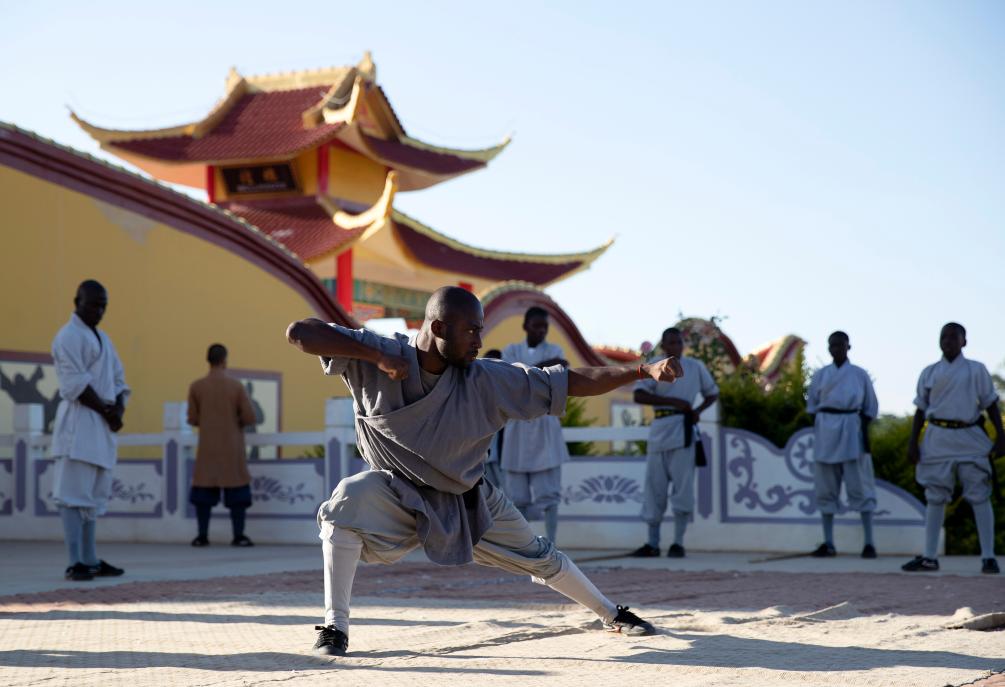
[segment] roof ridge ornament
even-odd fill
[[[377,76],[377,69],[375,64],[373,61],[371,51],[367,50],[364,53],[362,58],[356,67],[357,71],[368,81],[372,82],[376,82]]]

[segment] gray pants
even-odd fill
[[[389,474],[381,471],[367,471],[342,480],[335,491],[340,503],[354,509],[351,520],[366,527],[340,528],[319,515],[320,536],[325,564],[325,625],[334,625],[344,632],[348,631],[349,603],[357,561],[393,563],[420,545],[414,513],[405,508],[388,484]],[[535,583],[545,584],[596,613],[606,623],[617,613],[616,607],[594,587],[573,562],[546,538],[536,536],[524,517],[502,492],[487,482],[482,482],[481,491],[494,523],[473,548],[473,560],[477,564],[499,568],[517,574],[529,574]]]
[[[644,499],[641,515],[643,521],[652,525],[659,524],[662,520],[667,508],[669,489],[669,502],[674,513],[691,514],[694,508],[695,445],[664,451],[650,452],[647,456],[646,474],[644,490]]]
[[[561,495],[561,466],[549,469],[533,472],[520,472],[504,470],[504,487],[506,494],[521,512],[529,513],[534,517],[540,517],[543,511],[560,503]]]
[[[866,457],[862,459],[852,460],[836,463],[812,462],[816,500],[819,511],[825,514],[836,514],[838,510],[839,497],[842,481],[847,491],[849,509],[860,512],[873,512],[876,508],[875,489],[864,461],[872,458]]]
[[[389,474],[382,471],[365,471],[342,480],[336,489],[341,503],[354,510],[349,520],[365,524],[365,530],[358,527],[347,527],[362,538],[361,558],[365,563],[395,563],[420,545],[414,513],[403,505],[389,485]],[[473,558],[475,563],[497,567],[518,574],[528,574],[541,580],[548,579],[559,572],[566,557],[545,538],[536,535],[519,511],[502,492],[487,482],[482,482],[481,489],[494,523],[474,547]],[[333,524],[320,519],[321,539],[326,539]]]
[[[989,500],[991,493],[991,469],[989,459],[985,457],[972,457],[970,458],[953,458],[927,462],[922,460],[916,467],[916,480],[925,490],[926,502],[930,504],[945,504],[951,501],[956,479],[962,484],[963,497],[973,505],[979,505]]]

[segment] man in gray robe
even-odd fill
[[[654,416],[647,443],[647,461],[643,504],[641,515],[648,528],[647,542],[630,554],[635,557],[655,557],[660,555],[660,536],[661,524],[668,505],[668,492],[674,519],[674,539],[667,551],[667,557],[680,558],[685,556],[684,535],[694,509],[694,480],[697,444],[700,440],[698,425],[701,413],[718,399],[719,389],[705,365],[698,359],[682,356],[684,344],[681,330],[672,327],[663,331],[660,347],[669,359],[678,359],[683,370],[683,379],[671,385],[655,379],[637,381],[634,396],[635,403],[654,405]],[[694,406],[700,394],[702,402]]]
[[[828,349],[834,362],[818,370],[814,375],[808,393],[807,412],[814,415],[814,450],[813,471],[817,506],[821,513],[825,541],[810,554],[814,557],[836,557],[834,538],[834,519],[837,512],[841,483],[845,484],[849,502],[847,507],[860,513],[864,534],[863,558],[877,558],[873,536],[872,515],[876,507],[874,475],[867,440],[868,425],[878,414],[878,402],[868,372],[848,362],[848,352],[851,348],[848,334],[838,330],[828,337]]]
[[[501,458],[506,494],[527,520],[543,518],[547,537],[556,542],[559,503],[561,498],[561,465],[569,459],[568,448],[563,438],[560,420],[553,415],[545,415],[529,420],[513,420],[507,423]],[[527,337],[522,341],[506,346],[502,352],[502,360],[544,369],[555,365],[569,366],[560,347],[546,340],[549,324],[547,311],[534,305],[525,312],[523,327]]]
[[[653,365],[567,369],[560,366],[541,369],[478,358],[484,315],[479,300],[459,287],[444,287],[430,296],[421,330],[411,337],[400,334],[388,339],[365,330],[352,331],[314,319],[291,323],[286,338],[305,353],[321,356],[325,374],[341,375],[354,399],[358,447],[371,470],[343,479],[317,513],[325,565],[325,620],[313,650],[324,655],[345,655],[348,644],[349,597],[358,561],[392,563],[421,545],[430,561],[446,566],[475,562],[530,576],[597,613],[608,631],[650,635],[654,628],[626,608],[612,604],[550,540],[535,535],[522,515],[500,491],[482,479],[485,454],[492,437],[509,420],[563,413],[567,395],[588,396],[604,394],[642,375],[669,382],[683,374],[675,359]]]
[[[902,566],[904,571],[919,572],[938,570],[937,550],[947,502],[951,501],[956,481],[961,483],[963,496],[972,506],[980,544],[983,574],[997,574],[1000,570],[994,553],[994,514],[990,499],[992,492],[992,459],[1005,453],[1005,433],[993,380],[983,364],[965,358],[961,351],[966,345],[966,331],[962,325],[951,321],[942,328],[940,335],[941,360],[923,370],[918,383],[915,413],[908,453],[909,460],[916,465],[916,480],[925,489],[926,517],[924,553]],[[996,440],[993,444],[986,431],[984,412],[990,418],[996,432]],[[924,442],[919,446],[919,436],[927,420]]]

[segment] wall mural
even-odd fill
[[[13,432],[13,408],[15,404],[39,404],[43,406],[45,432],[50,433],[60,399],[55,371],[51,356],[45,353],[32,353],[8,351],[0,351],[0,434],[8,434]]]
[[[247,433],[275,433],[281,431],[281,373],[238,369],[231,369],[230,374],[242,382],[251,400],[256,415],[256,426],[245,429]],[[279,457],[279,449],[273,446],[267,447],[248,447],[248,460],[273,459]]]

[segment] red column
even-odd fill
[[[352,314],[353,300],[353,260],[352,249],[348,249],[337,256],[336,269],[336,299],[346,312]]]
[[[317,149],[317,188],[316,195],[325,197],[328,193],[329,165],[329,149],[327,144],[326,144]]]
[[[207,199],[209,203],[216,203],[215,167],[212,165],[207,165],[206,170],[206,189]]]

